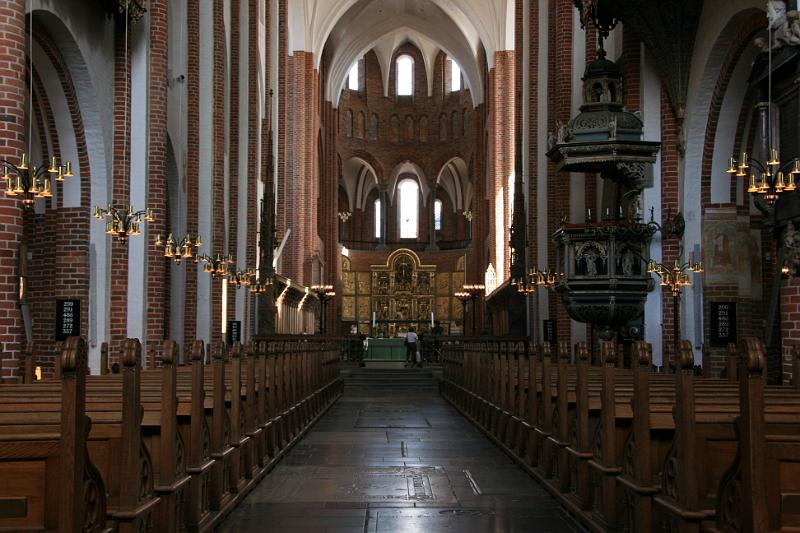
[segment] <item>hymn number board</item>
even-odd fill
[[[736,343],[736,302],[711,302],[711,324],[710,328],[711,340],[711,344],[715,346],[724,346],[730,343]]]
[[[80,300],[76,299],[58,299],[56,302],[56,328],[55,337],[56,341],[63,341],[72,336],[80,336],[81,312]]]

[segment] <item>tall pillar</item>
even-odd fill
[[[17,162],[25,151],[25,116],[24,107],[26,102],[25,89],[25,0],[0,0],[0,35],[4,36],[0,42],[0,54],[4,59],[4,67],[0,72],[0,91],[3,101],[0,112],[4,116],[0,126],[0,157]],[[19,355],[24,337],[24,326],[18,300],[19,280],[19,248],[22,236],[22,202],[16,198],[7,196],[3,193],[0,197],[0,212],[4,221],[0,228],[0,359],[0,381],[17,376]]]
[[[515,97],[513,89],[514,83],[514,51],[499,51],[495,53],[494,67],[490,73],[489,116],[489,144],[487,158],[488,163],[487,176],[489,187],[491,213],[489,217],[490,260],[497,273],[498,283],[508,277],[508,262],[510,233],[508,222],[512,204],[509,192],[509,181],[514,169],[514,107]]]
[[[187,96],[186,111],[186,232],[195,235],[199,234],[199,195],[200,149],[199,145],[200,133],[199,125],[200,107],[200,7],[198,2],[186,2],[187,27],[186,36],[186,92]],[[198,274],[198,267],[192,261],[183,267],[186,271],[184,293],[184,347],[191,346],[197,336]],[[201,236],[206,241],[208,234]]]
[[[167,197],[168,193],[166,172],[167,128],[168,9],[167,0],[151,0],[148,5],[149,25],[149,84],[148,107],[149,145],[148,160],[147,205],[152,209],[155,220],[147,224],[147,253],[146,344],[150,349],[161,350],[161,341],[169,330],[166,293],[166,280],[169,273],[169,266],[163,256],[163,250],[155,246],[155,234],[166,234],[168,223]]]
[[[130,69],[130,42],[131,32],[129,26],[126,40],[124,15],[116,18],[115,34],[114,97],[113,170],[112,204],[122,210],[130,204],[130,126],[131,122],[130,103],[131,84]],[[122,342],[128,335],[128,267],[129,262],[128,241],[120,242],[111,236],[111,277],[110,342],[109,365],[118,359]]]

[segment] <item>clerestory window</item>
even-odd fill
[[[412,57],[408,55],[402,55],[396,59],[397,96],[409,96],[413,95],[414,61]]]
[[[414,179],[403,179],[398,186],[399,198],[400,228],[400,238],[406,239],[417,238],[418,232],[419,185]]]

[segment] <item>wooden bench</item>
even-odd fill
[[[650,346],[638,342],[631,351],[632,370],[620,369],[620,347],[608,343],[601,347],[601,367],[590,367],[587,347],[579,343],[573,355],[564,343],[559,344],[555,361],[549,344],[539,347],[503,340],[450,346],[443,355],[442,394],[521,463],[592,530],[658,531],[665,528],[676,531],[722,530],[763,531],[788,531],[797,526],[799,485],[795,472],[800,430],[800,397],[794,387],[761,387],[760,403],[745,388],[748,383],[695,377],[692,346],[684,342],[675,375],[652,373]],[[747,506],[729,503],[741,497],[741,471],[759,469],[752,455],[741,450],[757,447],[777,482],[764,487],[763,521],[770,529],[738,525],[751,523],[749,516],[758,514]],[[753,358],[760,344],[749,339],[739,352],[739,376],[753,375],[742,362]],[[764,431],[743,433],[740,412],[751,420],[760,415]],[[744,468],[743,457],[754,463]]]
[[[100,493],[109,497],[103,515],[112,529],[123,530],[146,526],[156,531],[210,531],[276,463],[342,391],[338,368],[340,356],[336,345],[311,339],[286,341],[273,339],[242,346],[237,344],[228,352],[221,344],[207,350],[201,341],[192,345],[187,366],[177,366],[177,346],[168,340],[164,344],[159,368],[141,369],[141,347],[136,340],[125,341],[121,358],[123,373],[87,377],[85,369],[81,374],[85,383],[83,399],[95,421],[89,436],[88,454],[98,461],[98,479],[106,486]],[[17,411],[22,404],[36,414],[35,418],[60,416],[65,378],[32,384],[0,386],[0,435],[4,436],[20,417]],[[0,450],[0,468],[8,464]],[[48,493],[40,499],[49,502],[55,496]],[[136,464],[129,460],[138,448]],[[212,356],[211,365],[205,365],[209,352]]]
[[[0,531],[59,531],[70,532],[78,530],[101,532],[106,530],[106,487],[87,450],[87,438],[92,421],[85,414],[84,402],[87,367],[87,346],[81,339],[71,338],[65,345],[60,356],[61,375],[59,411],[53,415],[22,411],[20,419],[12,421],[0,421],[0,476],[4,480],[0,487]]]

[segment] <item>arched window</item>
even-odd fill
[[[355,130],[354,134],[358,139],[363,139],[365,134],[365,120],[366,122],[365,116],[363,112],[359,112],[359,113],[356,119]]]
[[[403,179],[398,186],[400,222],[400,238],[405,239],[417,238],[418,234],[418,215],[419,193],[419,185],[414,179]]]
[[[456,92],[461,90],[461,69],[455,61],[451,60],[450,62],[451,70],[451,92]]]
[[[374,201],[374,235],[375,239],[381,239],[381,201],[379,198]]]
[[[372,141],[377,141],[378,139],[379,120],[377,114],[371,114],[370,125],[369,139]]]
[[[353,136],[353,114],[351,110],[347,110],[345,117],[345,136],[349,138]]]
[[[434,231],[441,231],[442,227],[442,201],[437,199],[434,204]]]
[[[413,118],[408,114],[405,119],[405,132],[404,130],[405,141],[410,142],[414,142],[414,122]]]
[[[428,132],[429,124],[427,116],[421,116],[419,123],[419,141],[423,143],[428,142]]]
[[[413,95],[414,68],[414,61],[412,57],[408,55],[402,55],[396,59],[397,96],[409,96]]]
[[[357,60],[352,66],[349,72],[348,81],[348,89],[352,91],[359,91],[359,63]]]

